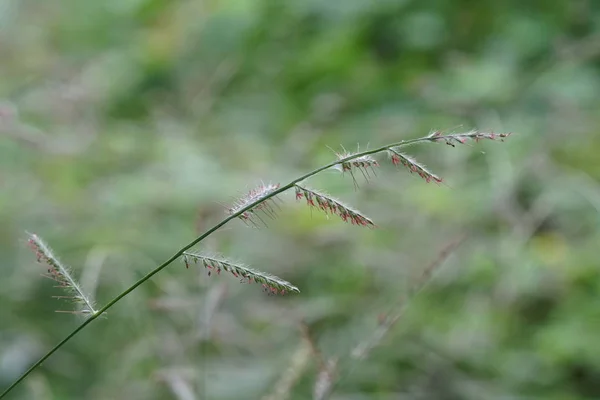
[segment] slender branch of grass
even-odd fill
[[[395,314],[386,316],[377,329],[371,336],[356,346],[351,353],[351,357],[360,360],[365,359],[375,347],[379,345],[394,326],[400,319],[409,306],[409,303],[403,303]],[[413,286],[406,300],[412,300],[418,296],[425,288],[432,278],[434,273],[459,246],[467,240],[467,234],[463,235],[449,243],[439,252],[437,258],[430,263],[423,271]]]
[[[393,314],[387,315],[374,332],[354,347],[345,357],[345,361],[351,360],[355,362],[345,374],[344,380],[348,379],[356,370],[363,365],[359,362],[365,360],[376,346],[380,345],[385,338],[400,319],[408,308],[410,304],[427,286],[433,277],[433,275],[454,252],[459,247],[467,240],[469,234],[463,234],[442,248],[435,259],[423,270],[417,280],[413,284],[408,296],[404,296],[398,310]],[[331,387],[329,390],[330,395],[342,383],[341,380],[330,382]]]
[[[289,365],[282,372],[278,379],[274,384],[270,393],[262,397],[262,400],[288,400],[294,387],[302,377],[310,364],[312,352],[311,345],[307,343],[306,339],[302,338],[300,343],[291,358]]]
[[[251,203],[246,205],[230,215],[179,250],[164,262],[152,270],[106,304],[83,322],[27,370],[0,395],[0,400],[4,397],[53,354],[88,325],[126,296],[152,277],[175,261],[191,248],[232,220],[274,197],[292,188],[297,184],[325,170],[364,156],[384,152],[392,148],[402,147],[422,142],[436,142],[445,141],[450,145],[453,140],[463,143],[462,139],[469,138],[473,139],[488,138],[493,139],[489,134],[474,131],[464,134],[454,134],[442,135],[437,132],[428,136],[397,142],[373,149],[357,152],[329,163],[303,175],[284,185]],[[502,134],[501,139],[509,134]]]

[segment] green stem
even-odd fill
[[[27,370],[0,395],[0,400],[4,397],[47,359],[84,328],[89,324],[146,281],[179,258],[186,251],[226,224],[230,221],[269,199],[290,189],[296,184],[325,170],[340,164],[362,156],[379,153],[394,147],[404,146],[420,142],[439,140],[444,138],[442,135],[435,138],[425,137],[398,142],[377,148],[356,153],[330,163],[314,170],[294,180],[232,214],[182,248],[167,260],[144,276],[101,308],[87,319],[66,337],[49,351]],[[446,137],[452,137],[451,134]]]

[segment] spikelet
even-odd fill
[[[234,202],[234,203],[227,211],[230,215],[235,214],[255,202],[267,198],[268,199],[259,203],[252,208],[243,212],[239,216],[239,218],[246,223],[250,223],[255,226],[257,226],[257,220],[266,225],[263,219],[260,217],[259,212],[273,220],[276,216],[276,207],[278,207],[276,200],[278,200],[275,196],[268,198],[273,192],[280,188],[280,184],[261,184]]]
[[[438,183],[438,184],[442,182],[442,178],[429,171],[424,165],[420,163],[410,156],[404,154],[393,148],[389,148],[388,150],[392,163],[397,166],[402,165],[406,167],[411,173],[416,173],[428,183],[432,181]]]
[[[367,167],[374,171],[373,167],[379,166],[379,162],[370,155],[363,155],[352,159],[348,161],[345,161],[340,164],[342,171],[351,171],[357,169],[363,170],[368,173]],[[337,156],[339,160],[344,159],[353,155],[355,153],[338,153]]]
[[[370,155],[368,154],[355,157],[350,160],[341,162],[335,167],[344,173],[348,172],[352,177],[355,188],[358,188],[358,184],[353,173],[357,170],[361,172],[365,180],[368,181],[371,177],[369,170],[374,175],[376,175],[375,168],[379,166],[378,161]],[[343,153],[335,152],[336,157],[341,161],[358,153],[348,152],[344,149]]]
[[[29,234],[28,245],[35,251],[38,262],[43,263],[48,267],[47,272],[44,276],[53,280],[58,283],[57,287],[64,289],[67,295],[63,296],[52,296],[55,298],[68,300],[79,306],[78,310],[68,311],[63,311],[59,310],[56,312],[63,312],[88,315],[95,315],[97,311],[91,298],[85,294],[78,283],[73,277],[70,269],[60,262],[47,245],[35,234]]]
[[[327,214],[337,215],[339,217],[345,222],[349,222],[356,225],[370,227],[375,227],[375,224],[367,217],[359,211],[348,206],[324,193],[295,184],[296,198],[298,200],[303,198],[306,199],[307,206],[317,208]]]
[[[225,271],[230,273],[235,277],[240,279],[242,283],[258,283],[262,285],[265,292],[272,294],[279,294],[283,295],[290,292],[300,293],[299,289],[290,283],[276,276],[253,269],[241,264],[236,264],[222,258],[211,257],[193,252],[183,252],[183,261],[188,269],[191,262],[200,263],[208,270],[208,275],[211,276],[213,272],[220,276],[221,271]]]

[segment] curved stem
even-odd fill
[[[435,141],[448,137],[452,137],[454,135],[446,135],[448,136],[425,137],[398,142],[370,150],[355,153],[344,158],[342,158],[316,169],[271,192],[267,195],[251,203],[232,214],[183,247],[168,259],[157,267],[148,273],[93,314],[60,342],[49,351],[27,370],[0,395],[0,399],[3,398],[32,372],[54,353],[64,345],[73,337],[89,324],[146,281],[179,258],[186,251],[229,222],[251,209],[275,196],[288,190],[298,183],[327,169],[362,156],[379,153],[394,147],[400,147],[420,142]]]

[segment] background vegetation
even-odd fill
[[[278,219],[257,231],[236,220],[204,242],[200,250],[216,251],[287,279],[301,288],[301,295],[269,297],[256,285],[242,285],[230,276],[208,277],[203,269],[174,264],[118,304],[51,358],[8,397],[30,399],[258,399],[273,393],[286,369],[296,370],[297,380],[289,392],[289,399],[309,399],[322,366],[303,338],[300,321],[304,320],[324,360],[339,359],[333,399],[600,399],[600,276],[598,256],[600,225],[600,4],[584,0],[507,1],[217,0],[0,0],[0,385],[1,390],[80,323],[75,315],[53,313],[71,307],[51,297],[59,294],[27,248],[25,230],[45,238],[102,305],[221,218],[226,204],[262,181],[283,183],[332,159],[332,149],[375,146],[428,134],[433,129],[516,131],[509,141],[454,148],[432,144],[411,148],[412,153],[446,179],[439,187],[386,164],[376,178],[355,191],[350,177],[325,172],[310,183],[356,206],[379,224],[376,230],[360,229],[312,212],[287,195]],[[384,316],[398,311],[413,282],[446,245],[466,233],[468,237],[368,358],[359,361],[348,354],[373,333]]]

